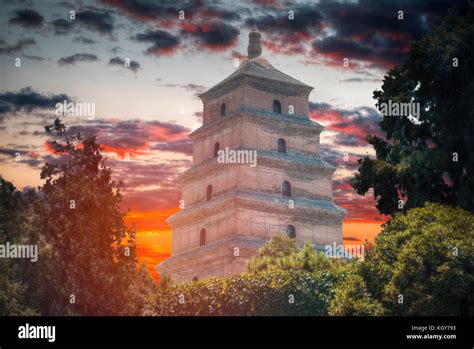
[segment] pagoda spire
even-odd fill
[[[251,59],[255,58],[261,55],[262,51],[261,42],[260,43],[261,36],[260,32],[258,30],[256,25],[255,24],[249,34],[249,42],[247,50],[248,54],[247,58]]]

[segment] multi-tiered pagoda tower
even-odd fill
[[[248,58],[242,61],[238,69],[224,80],[199,96],[204,103],[203,126],[190,134],[193,144],[193,166],[180,177],[185,208],[168,219],[173,231],[172,256],[156,267],[161,275],[170,275],[175,281],[186,281],[212,276],[225,276],[242,272],[249,257],[274,234],[284,231],[299,242],[311,241],[318,246],[335,243],[342,244],[342,221],[347,212],[333,203],[331,178],[335,168],[320,158],[320,136],[323,126],[309,119],[308,97],[313,88],[277,70],[261,55],[260,34],[255,26],[249,34]],[[218,161],[218,151],[227,149],[257,151],[257,166]]]

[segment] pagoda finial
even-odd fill
[[[251,59],[255,58],[261,55],[262,51],[261,42],[260,44],[261,35],[259,31],[258,30],[256,25],[255,24],[249,34],[249,42],[247,50],[248,52],[248,58]]]

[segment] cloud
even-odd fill
[[[255,24],[263,34],[262,39],[263,46],[276,54],[294,55],[295,54],[306,54],[305,43],[319,35],[323,29],[324,17],[319,8],[319,4],[305,4],[292,6],[288,9],[293,11],[294,19],[290,19],[287,11],[266,11],[266,13],[255,18],[246,18],[245,25],[249,28]]]
[[[169,151],[176,153],[181,153],[187,156],[191,154],[188,135],[191,129],[176,124],[158,121],[147,121],[134,119],[136,120],[119,121],[117,120],[99,120],[80,125],[70,126],[67,131],[67,135],[75,135],[78,133],[85,137],[96,136],[99,143],[101,143],[106,153],[113,153],[122,158],[127,154],[131,157],[142,155],[149,155],[155,150]],[[53,154],[50,148],[49,154]]]
[[[71,98],[64,94],[56,94],[44,95],[35,91],[30,87],[26,87],[17,92],[4,92],[0,93],[0,119],[9,113],[14,113],[20,111],[25,111],[30,112],[36,109],[48,109],[53,108],[57,103],[61,103],[65,100],[71,101]]]
[[[57,61],[60,66],[62,66],[74,65],[78,62],[89,62],[98,61],[99,59],[96,55],[92,54],[84,53],[79,53],[81,54],[75,54],[67,57],[63,57]]]
[[[180,42],[178,38],[166,31],[161,30],[151,31],[153,30],[148,30],[143,33],[140,33],[132,37],[132,39],[138,42],[143,42],[152,44],[153,45],[146,50],[146,54],[156,55],[160,55],[173,54],[179,45]]]
[[[191,156],[193,153],[193,145],[191,140],[189,139],[183,139],[185,140],[180,140],[169,142],[160,142],[155,145],[152,149],[155,150],[164,151],[168,151],[176,153],[181,153],[185,155]]]
[[[190,37],[194,39],[199,46],[211,50],[224,50],[236,45],[238,36],[240,32],[237,28],[232,25],[220,22],[214,22],[210,23],[197,24],[187,23],[183,23],[181,26],[181,34],[186,37]]]
[[[162,1],[134,0],[102,0],[101,2],[115,8],[118,8],[122,13],[131,18],[139,20],[151,20],[156,21],[156,20],[173,18],[177,20],[179,11],[181,10],[185,11],[186,16],[192,18],[193,14],[203,5],[200,1],[193,0],[183,1],[178,0],[174,1]]]
[[[294,19],[290,19],[287,11],[283,12],[279,11],[274,13],[267,14],[253,18],[249,18],[245,20],[246,26],[250,27],[256,24],[260,31],[271,34],[288,37],[297,34],[302,34],[305,36],[320,34],[324,18],[317,4],[305,5],[290,7],[289,10],[293,11]]]
[[[321,3],[320,7],[326,19],[327,27],[332,34],[328,37],[318,38],[312,43],[313,55],[323,55],[331,61],[339,61],[343,58],[355,59],[371,65],[373,67],[385,70],[402,61],[409,49],[410,42],[419,39],[432,28],[440,23],[445,17],[449,8],[453,6],[465,9],[467,2],[463,0],[426,2],[418,0],[408,2],[403,0],[361,0],[356,3],[352,2],[327,2]],[[403,11],[403,20],[398,19],[399,11]]]
[[[381,135],[381,131],[378,124],[381,119],[381,115],[374,109],[369,107],[361,107],[349,109],[336,108],[326,103],[317,103],[309,102],[310,118],[325,125],[325,130],[336,132],[336,134],[332,140],[335,145],[355,147],[368,145],[365,139],[365,135],[372,134]]]
[[[75,38],[74,37],[73,41],[76,42],[84,44],[94,44],[97,42],[93,40],[82,36],[80,36]]]
[[[0,146],[0,155],[6,155],[6,157],[0,157],[0,163],[4,163],[8,161],[14,161],[18,163],[23,163],[28,165],[33,168],[37,167],[41,164],[41,160],[39,160],[39,154],[33,151],[29,151],[18,149],[11,148],[7,148]],[[18,160],[16,160],[18,155],[20,156]]]
[[[343,240],[348,241],[361,241],[361,240],[355,237],[349,236],[345,237],[343,237]]]
[[[30,55],[22,54],[22,57],[32,60],[37,61],[44,61],[45,59],[45,58],[40,56]]]
[[[62,35],[71,32],[75,28],[84,28],[91,31],[94,31],[100,34],[112,34],[114,27],[114,19],[110,11],[93,8],[82,11],[76,12],[74,20],[61,18],[52,20],[51,25],[55,34]]]
[[[81,12],[76,13],[76,21],[86,28],[90,30],[95,31],[101,34],[110,34],[114,27],[114,23],[112,15],[109,11],[101,10],[86,10]]]
[[[181,88],[189,92],[195,93],[193,94],[197,96],[207,90],[207,87],[202,85],[190,83],[186,84],[177,84],[170,83],[166,84],[161,84],[160,86],[175,88]]]
[[[37,12],[33,10],[29,9],[24,9],[22,10],[16,11],[16,16],[10,19],[9,23],[13,24],[17,24],[28,28],[38,28],[42,26],[43,24],[43,17]]]
[[[60,18],[61,19],[56,19],[51,22],[51,25],[55,33],[55,34],[60,35],[68,33],[73,27],[73,22],[71,21]]]
[[[31,38],[24,38],[26,39],[21,39],[16,42],[15,44],[11,45],[7,45],[5,41],[0,42],[0,54],[5,54],[7,55],[14,54],[18,53],[31,46],[36,44],[35,40]]]
[[[140,65],[137,61],[131,60],[129,61],[129,65],[127,68],[125,65],[125,60],[119,57],[114,57],[112,58],[111,58],[108,64],[109,65],[117,65],[127,69],[130,69],[135,72],[139,70],[140,69]]]

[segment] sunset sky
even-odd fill
[[[43,127],[55,119],[54,104],[67,100],[95,104],[96,116],[92,121],[83,116],[64,116],[63,121],[70,130],[97,136],[116,178],[125,181],[125,208],[131,208],[126,223],[135,224],[138,232],[138,254],[150,269],[170,254],[172,234],[165,219],[177,211],[180,194],[177,176],[191,166],[192,143],[187,135],[202,124],[202,104],[197,95],[221,81],[236,69],[234,62],[246,55],[248,30],[255,24],[262,34],[263,54],[276,68],[313,87],[310,97],[310,117],[326,127],[321,138],[322,158],[338,167],[333,184],[335,202],[350,212],[343,224],[345,243],[359,243],[376,235],[387,218],[377,213],[372,196],[360,197],[348,184],[358,166],[357,159],[373,152],[364,139],[366,134],[380,134],[377,122],[380,117],[372,97],[373,90],[379,89],[386,71],[403,60],[411,40],[417,40],[446,17],[448,7],[459,6],[455,0],[419,1],[288,1],[266,0],[244,1],[181,1],[105,0],[101,1],[1,1],[0,26],[0,174],[20,189],[42,185],[39,174],[43,164],[55,158]],[[70,10],[75,11],[75,20],[70,19]],[[344,67],[343,58],[349,58],[349,65]],[[295,19],[289,20],[289,11],[293,11]],[[14,66],[18,57],[22,66]],[[185,19],[178,18],[182,9]],[[397,18],[401,9],[403,20]],[[128,58],[130,67],[123,65]]]

